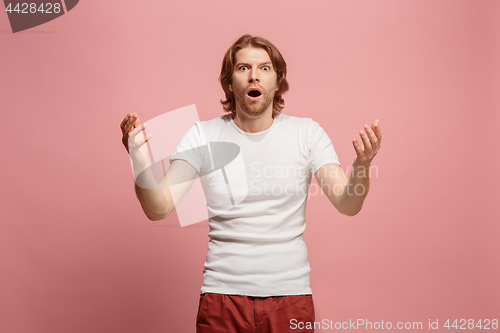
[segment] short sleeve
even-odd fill
[[[308,166],[310,170],[314,175],[318,169],[327,164],[332,163],[340,164],[339,160],[331,140],[326,133],[322,127],[316,122],[311,119],[308,125],[307,134],[309,149],[309,153]]]
[[[198,173],[200,173],[202,164],[202,155],[200,151],[205,144],[200,131],[199,123],[195,123],[186,133],[179,143],[175,152],[169,159],[170,163],[175,160],[181,159],[186,161],[196,169]]]

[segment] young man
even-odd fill
[[[380,147],[381,133],[378,120],[360,132],[362,146],[353,138],[353,146],[356,153],[353,163],[353,171],[348,178],[343,171],[330,139],[319,125],[310,119],[294,117],[281,114],[284,104],[282,96],[288,89],[285,61],[277,49],[268,41],[262,38],[244,35],[231,46],[224,57],[220,79],[226,98],[222,103],[228,115],[195,124],[180,142],[176,153],[190,151],[186,154],[170,157],[171,165],[162,181],[164,188],[144,188],[136,184],[136,193],[146,215],[153,221],[165,218],[188,191],[197,174],[207,174],[210,158],[194,149],[212,142],[231,142],[238,145],[244,162],[244,172],[227,170],[223,178],[214,176],[204,177],[203,183],[209,212],[210,240],[208,246],[197,320],[197,332],[314,332],[305,324],[314,322],[314,308],[309,281],[309,266],[306,246],[303,237],[308,189],[313,173],[332,204],[343,214],[352,216],[358,213],[368,192],[370,164]],[[148,139],[137,135],[144,128],[136,114],[129,114],[122,122],[123,142],[134,162],[134,168],[139,175],[145,167],[140,149]],[[228,210],[217,210],[217,205],[225,194],[218,190],[226,188],[224,180],[237,178],[246,179],[247,185],[244,199],[236,203]]]

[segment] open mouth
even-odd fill
[[[248,96],[253,97],[259,97],[261,94],[261,92],[257,90],[251,90],[248,92]]]

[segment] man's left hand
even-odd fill
[[[371,162],[380,149],[380,144],[382,137],[378,119],[376,119],[371,126],[365,125],[363,130],[359,132],[363,145],[360,145],[355,137],[352,142],[356,152],[356,156],[353,162],[353,166],[369,166]]]

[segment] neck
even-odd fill
[[[245,132],[251,133],[255,133],[263,131],[269,128],[273,123],[273,114],[272,109],[266,110],[263,114],[256,116],[250,116],[241,111],[237,109],[235,115],[233,113],[233,121],[239,128]]]

